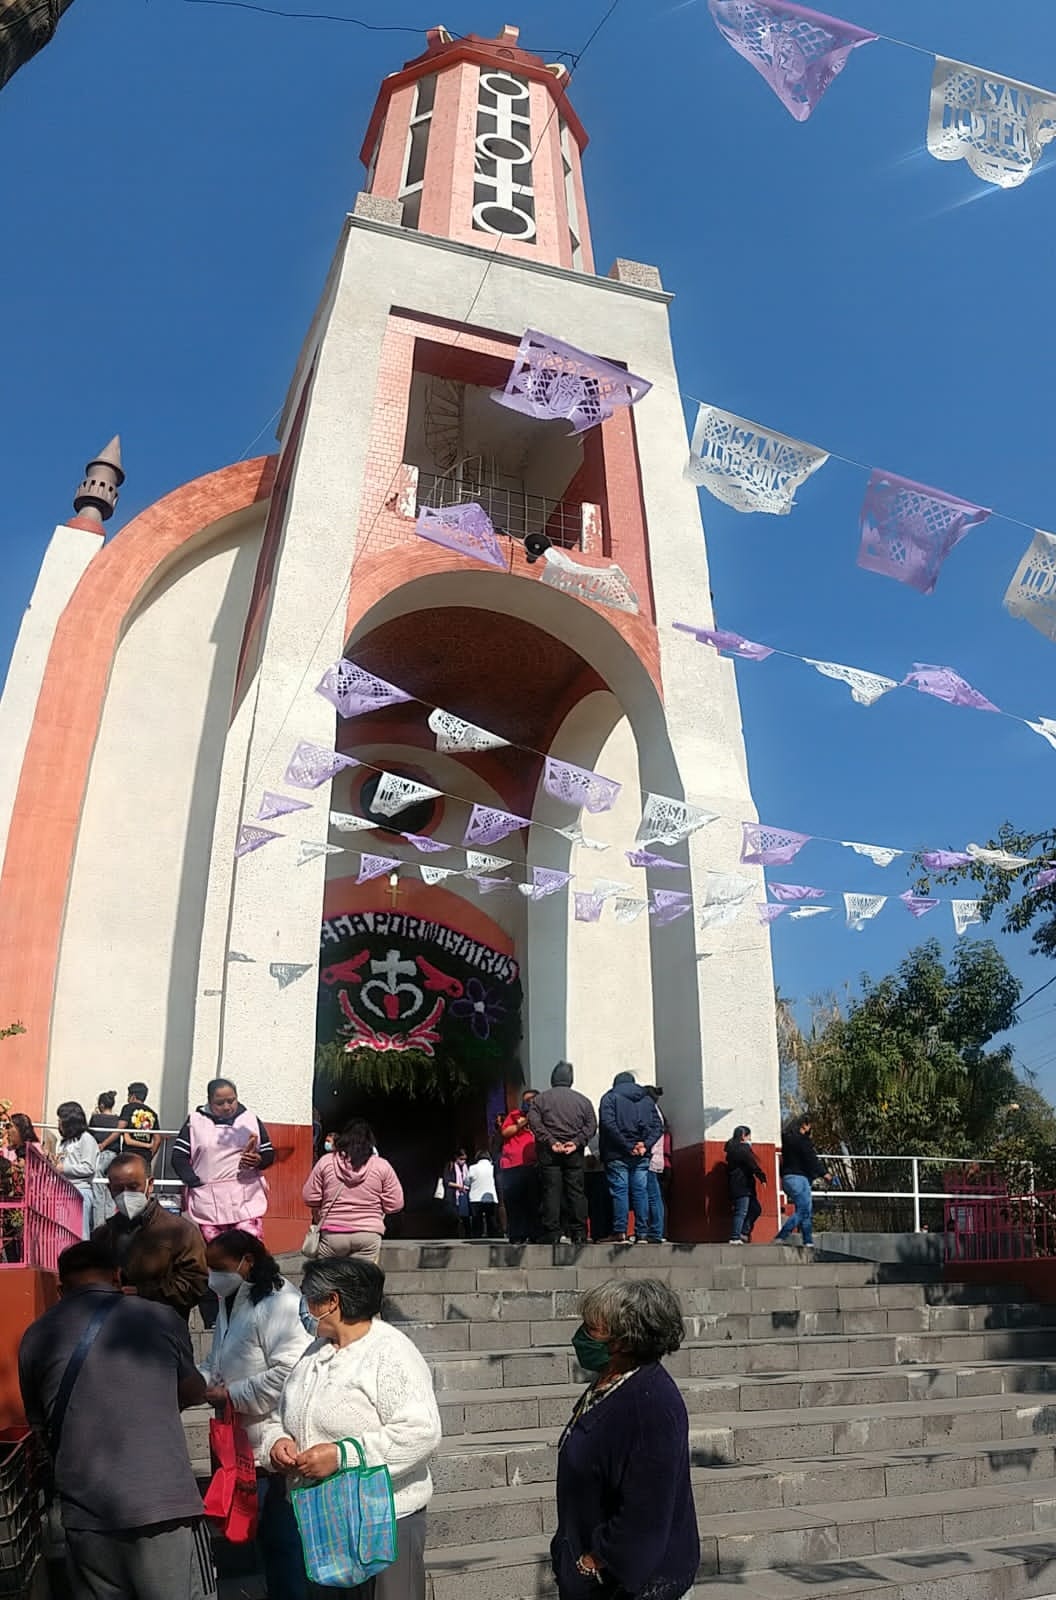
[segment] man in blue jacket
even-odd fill
[[[663,1134],[663,1123],[654,1101],[643,1086],[637,1084],[631,1072],[621,1072],[614,1077],[613,1088],[602,1097],[599,1109],[599,1153],[606,1172],[613,1210],[613,1241],[617,1243],[639,1242],[627,1239],[628,1209],[634,1212],[636,1229],[645,1229],[648,1217],[647,1182],[650,1149]]]

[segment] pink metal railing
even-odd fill
[[[0,1266],[23,1265],[56,1272],[59,1256],[63,1250],[83,1237],[83,1209],[85,1202],[80,1192],[51,1166],[44,1153],[32,1145],[25,1150],[25,1192],[20,1199],[0,1203]]]
[[[993,1262],[1018,1261],[1056,1256],[1056,1191],[1039,1192],[1019,1196],[1008,1195],[960,1196],[947,1199],[945,1210],[946,1257],[952,1262]]]

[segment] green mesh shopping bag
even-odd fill
[[[336,1473],[316,1484],[291,1490],[291,1498],[300,1534],[307,1576],[314,1584],[353,1589],[394,1563],[397,1555],[397,1532],[391,1476],[386,1466],[367,1468],[360,1444],[352,1439],[338,1442],[340,1465]],[[348,1466],[348,1446],[355,1451],[356,1465]]]

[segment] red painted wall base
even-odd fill
[[[302,1197],[302,1189],[311,1169],[313,1136],[311,1126],[273,1123],[268,1120],[267,1128],[276,1152],[276,1161],[267,1174],[269,1186],[269,1207],[265,1222],[265,1241],[273,1254],[299,1252],[310,1218]]]
[[[57,1300],[57,1281],[54,1275],[31,1268],[11,1267],[0,1270],[0,1427],[11,1427],[25,1422],[18,1382],[17,1361],[18,1347],[25,1329]]]
[[[732,1221],[723,1141],[706,1141],[699,1143],[674,1150],[671,1192],[671,1216],[668,1226],[668,1237],[679,1242],[724,1242],[729,1240]],[[778,1230],[778,1196],[774,1145],[757,1143],[753,1147],[761,1167],[768,1175],[768,1185],[759,1187],[759,1199],[764,1211],[756,1226],[755,1237],[758,1242],[768,1242]]]

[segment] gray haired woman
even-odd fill
[[[650,1600],[680,1600],[695,1582],[700,1552],[695,1509],[691,1490],[688,1415],[678,1387],[659,1362],[679,1348],[685,1333],[678,1297],[659,1280],[611,1280],[587,1292],[580,1303],[582,1324],[571,1341],[581,1368],[595,1376],[578,1403],[559,1443],[557,1494],[558,1528],[550,1549],[560,1600],[585,1600],[588,1595],[628,1600],[647,1594]]]
[[[387,1465],[391,1474],[398,1533],[398,1555],[395,1564],[364,1585],[342,1591],[361,1600],[425,1600],[426,1508],[433,1492],[428,1462],[440,1442],[441,1426],[430,1371],[409,1337],[380,1319],[385,1276],[379,1267],[361,1258],[333,1258],[309,1262],[302,1281],[306,1326],[316,1336],[286,1381],[277,1418],[264,1430],[273,1468],[311,1482],[331,1476],[339,1467],[338,1440],[357,1439],[370,1466]],[[309,1593],[330,1594],[337,1591],[315,1587]]]

